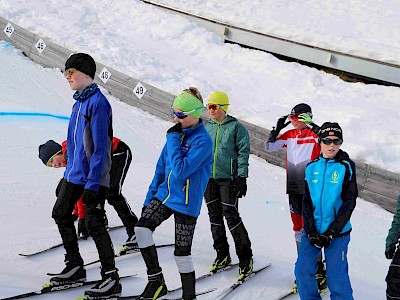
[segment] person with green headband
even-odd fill
[[[135,230],[138,245],[146,265],[148,277],[148,284],[139,299],[156,299],[168,293],[153,238],[153,231],[173,214],[175,222],[175,248],[174,255],[181,278],[183,290],[182,299],[191,300],[196,298],[195,285],[195,272],[191,256],[192,242],[197,219],[200,213],[204,193],[210,174],[213,161],[212,150],[212,141],[200,118],[203,108],[202,97],[196,88],[188,88],[176,97],[173,103],[172,112],[174,116],[175,125],[168,129],[166,136],[166,141],[157,163],[154,177],[149,187],[144,204],[141,217],[136,225]]]

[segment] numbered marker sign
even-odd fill
[[[134,89],[133,92],[140,100],[146,92],[146,88],[139,82],[138,83]]]
[[[4,31],[5,34],[10,38],[14,31],[14,27],[9,23],[8,23],[5,28]]]
[[[40,38],[38,42],[36,43],[35,47],[40,54],[42,54],[42,53],[46,47],[46,45],[44,41]]]
[[[99,76],[99,77],[102,81],[105,85],[106,84],[108,80],[111,76],[111,73],[104,67],[101,72],[100,72],[98,76]]]

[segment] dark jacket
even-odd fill
[[[305,171],[306,189],[303,200],[303,206],[304,228],[307,233],[314,231],[322,233],[329,229],[334,231],[336,237],[347,234],[351,231],[350,217],[355,207],[358,194],[356,179],[355,165],[346,152],[340,150],[334,159],[326,159],[321,156],[308,164]]]

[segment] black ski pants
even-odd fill
[[[386,294],[388,300],[393,299],[400,299],[400,253],[399,249],[397,249],[390,265],[389,268],[386,278],[387,285]]]
[[[79,250],[76,231],[74,225],[74,220],[72,214],[75,204],[83,194],[84,190],[84,185],[75,185],[63,179],[57,199],[52,212],[52,216],[58,227],[67,256],[73,256],[79,253]],[[107,188],[103,186],[100,186],[97,196],[96,203],[86,205],[86,227],[90,236],[92,236],[99,254],[103,272],[115,269],[115,263],[113,246],[111,240],[104,223],[104,205]]]
[[[233,180],[220,180],[210,179],[207,186],[204,197],[207,205],[211,228],[212,235],[214,242],[213,246],[216,251],[228,254],[229,252],[229,247],[224,222],[224,218],[226,219],[228,227],[232,235],[235,245],[236,253],[240,261],[247,260],[252,257],[251,243],[246,229],[239,214],[238,205],[238,200],[234,182]]]
[[[130,148],[122,141],[120,141],[117,146],[116,150],[112,154],[112,162],[110,174],[110,187],[107,193],[106,198],[111,206],[113,206],[121,220],[127,231],[128,236],[131,237],[134,233],[134,228],[138,220],[137,216],[132,211],[124,196],[122,195],[121,190],[132,160],[132,156]]]

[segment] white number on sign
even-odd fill
[[[140,100],[146,92],[146,88],[139,82],[138,83],[134,89],[133,92]]]
[[[5,34],[10,38],[14,31],[14,27],[9,23],[8,23],[5,28],[4,31]]]
[[[46,45],[42,39],[40,38],[38,42],[37,42],[35,46],[37,50],[41,55],[42,53],[46,47]]]
[[[111,76],[111,73],[104,67],[100,73],[99,72],[99,77],[103,82],[104,83],[106,84],[108,80]]]

